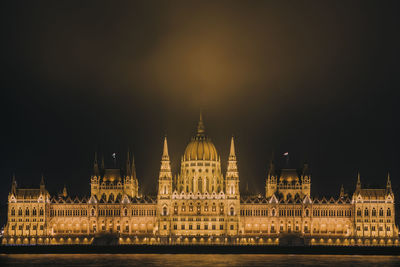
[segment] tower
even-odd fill
[[[266,186],[266,197],[271,197],[277,190],[277,177],[275,171],[275,167],[273,161],[271,160],[269,168],[267,175]]]
[[[234,137],[232,135],[230,147],[230,152],[228,160],[226,178],[226,193],[228,198],[235,198],[239,196],[239,175],[237,165],[237,161],[235,151],[234,141]]]
[[[130,160],[130,155],[129,148],[127,153],[126,168],[126,172],[124,184],[124,188],[125,194],[126,194],[131,197],[137,197],[138,195],[138,182],[136,174],[135,164],[134,160],[134,156],[132,154],[132,163]]]
[[[165,136],[164,140],[160,171],[159,175],[158,184],[158,199],[157,203],[158,209],[157,213],[162,217],[158,222],[158,231],[161,236],[167,236],[170,232],[170,226],[171,226],[169,218],[170,216],[171,201],[172,189],[172,175],[169,156],[168,151],[167,139]]]
[[[302,194],[308,196],[310,196],[311,186],[311,176],[308,164],[306,163],[305,164],[304,162],[302,175],[301,178],[302,185],[301,183],[302,189]]]
[[[96,151],[94,155],[93,169],[93,173],[91,177],[91,195],[97,195],[99,191],[100,183],[100,171],[98,163],[97,155]]]

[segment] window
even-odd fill
[[[357,216],[361,216],[361,210],[359,208],[357,211]]]
[[[164,231],[165,230],[167,230],[167,225],[165,223],[163,226]]]
[[[390,208],[388,209],[387,210],[387,216],[391,216],[391,212]]]
[[[205,230],[208,230],[208,224],[205,224],[204,227]]]
[[[368,209],[365,209],[364,212],[364,216],[369,216],[369,212]]]
[[[29,209],[27,208],[26,207],[25,216],[29,216]]]
[[[192,224],[189,224],[189,230],[193,230]]]
[[[181,226],[181,230],[185,230],[185,225],[183,223]]]
[[[232,206],[230,209],[230,215],[233,216],[234,214],[234,209]]]
[[[39,215],[41,216],[45,215],[44,214],[43,208],[40,208]]]
[[[174,231],[175,230],[177,230],[177,225],[175,223],[173,226]]]
[[[167,214],[167,207],[163,207],[163,216],[166,216]]]
[[[216,230],[216,225],[213,224],[212,226],[212,230]]]
[[[230,225],[230,230],[234,230],[234,225]]]
[[[200,224],[197,224],[196,228],[197,226],[197,230],[200,230]]]
[[[384,213],[382,207],[379,212],[379,216],[384,216]]]
[[[220,225],[220,230],[223,230],[223,225]]]
[[[390,226],[387,226],[386,229],[386,231],[390,231]]]
[[[15,216],[15,209],[13,207],[11,210],[11,216]]]
[[[128,214],[128,212],[126,208],[124,210],[124,216],[127,216]]]

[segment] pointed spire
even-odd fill
[[[93,174],[96,176],[100,175],[99,174],[99,169],[97,156],[97,152],[95,152],[94,155],[93,171]]]
[[[358,171],[357,178],[356,190],[361,190],[361,183],[360,178],[360,174]]]
[[[128,147],[127,154],[126,169],[126,174],[127,176],[131,176],[132,172],[131,174],[131,168],[130,155],[130,151]]]
[[[163,152],[162,157],[165,158],[169,158],[168,150],[167,137],[167,136],[164,137]]]
[[[200,113],[198,125],[197,132],[197,136],[204,136],[205,134],[205,128],[203,120],[202,112],[200,110]]]
[[[344,189],[344,187],[342,183],[340,190],[340,196],[338,197],[343,198],[345,196]]]
[[[169,154],[168,153],[168,149],[167,138],[165,135],[163,145],[163,150],[161,162],[161,166],[160,171],[159,178],[167,178],[172,179],[172,174],[171,170]]]
[[[40,185],[40,190],[42,193],[45,189],[45,186],[44,177],[43,173],[42,173]]]
[[[234,143],[234,137],[232,136],[231,140],[230,151],[228,160],[226,177],[229,178],[234,178],[238,179],[239,177],[239,176],[236,157]]]
[[[229,157],[236,157],[235,152],[234,138],[233,135],[231,139],[230,152]]]
[[[17,184],[16,181],[15,177],[15,173],[13,173],[12,180],[11,189],[11,193],[15,195],[16,193]]]
[[[386,188],[387,192],[392,192],[391,183],[390,177],[390,173],[388,171],[387,178],[387,184]]]
[[[132,171],[130,171],[133,178],[136,179],[137,179],[136,172],[135,164],[134,155],[132,154],[131,170]]]
[[[68,195],[66,185],[64,185],[63,192],[62,193],[63,197],[67,197]]]

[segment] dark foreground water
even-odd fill
[[[184,254],[178,255],[168,254],[164,255],[156,254],[135,254],[131,255],[105,254],[67,254],[59,255],[55,254],[41,255],[32,254],[18,255],[10,255],[0,254],[0,266],[16,266],[14,267],[27,266],[107,266],[176,266],[180,267],[189,266],[228,266],[232,267],[237,266],[332,266],[334,265],[339,267],[360,265],[365,266],[400,266],[400,256],[374,256],[310,255],[241,255],[202,254]]]

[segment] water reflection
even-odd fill
[[[237,266],[330,266],[334,265],[347,266],[361,265],[366,266],[399,266],[400,262],[400,256],[365,256],[321,255],[225,255],[215,254],[177,255],[169,254],[165,255],[155,254],[140,254],[126,255],[104,254],[98,255],[90,254],[56,255],[52,254],[46,255],[37,255],[30,254],[26,255],[0,255],[1,266],[60,266],[115,266],[177,266],[181,267],[190,266],[228,266],[232,267]]]

